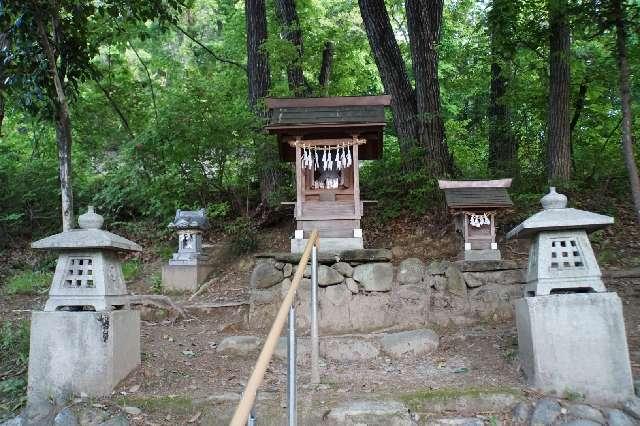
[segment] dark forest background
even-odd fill
[[[292,168],[278,161],[275,139],[262,133],[265,96],[329,96],[389,94],[394,98],[388,116],[383,160],[362,165],[363,198],[380,200],[375,213],[378,217],[419,216],[442,205],[435,180],[440,177],[472,179],[514,176],[513,196],[518,206],[534,206],[550,182],[576,197],[618,199],[640,210],[640,188],[634,144],[640,123],[637,113],[640,90],[640,4],[634,0],[491,0],[387,0],[220,0],[80,1],[0,0],[0,245],[21,238],[34,238],[72,225],[74,216],[91,203],[112,222],[168,222],[176,210],[205,207],[215,227],[237,229],[266,225],[291,212],[280,210],[280,202],[293,200]],[[615,216],[615,203],[605,201],[598,209]]]

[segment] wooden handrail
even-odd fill
[[[275,351],[277,341],[284,327],[288,312],[294,301],[296,292],[304,275],[304,271],[311,254],[312,248],[319,238],[318,231],[314,230],[311,234],[301,258],[289,289],[280,307],[257,361],[253,371],[231,421],[230,426],[245,426],[251,410],[254,404],[257,390],[262,382],[269,363]]]

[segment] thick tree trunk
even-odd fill
[[[333,42],[327,41],[324,46],[321,65],[318,80],[321,90],[322,96],[327,96],[328,92],[328,87],[330,82],[332,66],[333,56]]]
[[[511,124],[510,109],[506,98],[509,81],[504,65],[510,62],[512,54],[510,39],[515,18],[513,2],[509,0],[493,0],[492,7],[488,15],[488,23],[490,35],[491,57],[491,71],[490,94],[488,113],[489,123],[488,135],[489,139],[489,151],[488,166],[493,175],[498,176],[514,175],[518,174],[518,161],[517,156],[518,142],[512,129]]]
[[[453,163],[444,136],[444,128],[440,108],[440,96],[438,70],[437,46],[439,42],[443,8],[443,0],[407,0],[405,4],[415,80],[415,92],[417,116],[417,134],[419,143],[425,150],[426,155],[425,162],[427,168],[433,176],[440,177],[452,173]]]
[[[264,116],[264,112],[258,105],[259,101],[267,95],[270,83],[270,72],[267,55],[262,48],[267,39],[267,26],[265,0],[245,0],[245,6],[247,45],[247,63],[248,85],[248,101],[250,108],[260,116]]]
[[[57,139],[59,163],[59,172],[61,192],[61,207],[63,231],[67,231],[74,228],[73,202],[73,194],[71,180],[71,153],[72,143],[71,124],[68,104],[60,76],[58,72],[57,65],[56,56],[49,42],[48,35],[41,20],[37,24],[40,41],[47,58],[48,66],[53,80],[56,97],[54,104],[55,108],[56,140]]]
[[[622,145],[625,162],[629,176],[632,196],[636,213],[640,222],[640,180],[634,153],[632,134],[632,123],[631,96],[629,80],[629,68],[627,59],[626,36],[626,31],[624,21],[624,14],[622,0],[612,0],[612,13],[616,29],[616,55],[619,71],[619,81],[621,96],[623,118],[622,123]]]
[[[416,102],[415,94],[408,78],[406,68],[390,22],[388,13],[385,6],[384,0],[358,0],[361,15],[375,61],[386,93],[391,96],[391,108],[393,113],[395,126],[404,163],[408,169],[415,169],[420,163],[419,159],[415,157],[414,149],[417,143]]]
[[[262,119],[266,119],[266,112],[261,102],[263,98],[267,96],[270,84],[270,69],[267,55],[263,49],[263,45],[267,39],[267,24],[265,0],[246,0],[245,5],[247,45],[248,103],[253,112]],[[278,166],[278,153],[277,144],[271,140],[258,137],[256,141],[256,151],[262,165],[260,173],[260,190],[261,202],[257,212],[264,217],[270,209],[270,197],[276,190],[282,179],[282,174]]]
[[[567,0],[548,0],[550,28],[550,45],[549,60],[550,66],[548,128],[548,144],[547,148],[548,164],[548,178],[552,181],[567,182],[571,177],[570,130],[570,92],[569,88],[570,82],[570,35],[567,11]]]
[[[302,33],[296,8],[295,0],[275,0],[276,13],[281,24],[281,35],[292,44],[296,51],[296,56],[291,63],[287,64],[287,72],[289,87],[296,97],[304,96],[306,92],[306,87],[302,68],[303,42]]]

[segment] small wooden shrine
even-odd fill
[[[498,210],[510,208],[513,204],[506,189],[511,186],[512,178],[504,179],[480,181],[455,181],[439,180],[439,188],[444,191],[447,205],[455,219],[456,231],[463,236],[464,250],[464,260],[501,260],[501,255],[496,242],[496,232],[495,215]]]
[[[390,96],[364,96],[360,97],[291,98],[268,98],[266,102],[269,112],[269,120],[266,129],[269,133],[277,135],[280,157],[284,161],[295,162],[296,176],[296,189],[295,216],[297,224],[295,237],[291,242],[291,252],[301,252],[311,231],[317,228],[322,236],[322,251],[335,251],[363,248],[362,231],[360,223],[363,212],[359,182],[359,165],[361,160],[381,159],[383,144],[383,131],[385,124],[385,107],[390,104]]]

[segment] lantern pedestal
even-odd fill
[[[171,260],[169,264],[162,266],[162,285],[165,290],[172,291],[186,291],[193,292],[205,281],[207,277],[213,270],[213,266],[209,264],[196,262],[192,264],[172,264]]]
[[[615,292],[599,293],[581,293],[526,297],[516,301],[516,318],[519,347],[519,359],[529,385],[546,392],[555,392],[559,397],[571,392],[583,394],[588,401],[605,404],[620,403],[634,396],[634,391],[621,302]]]
[[[28,371],[28,400],[33,401],[55,397],[63,397],[72,393],[98,397],[109,395],[121,380],[140,364],[140,317],[138,311],[125,310],[98,312],[87,311],[71,312],[64,311],[48,312],[33,312],[31,319],[30,352]]]

